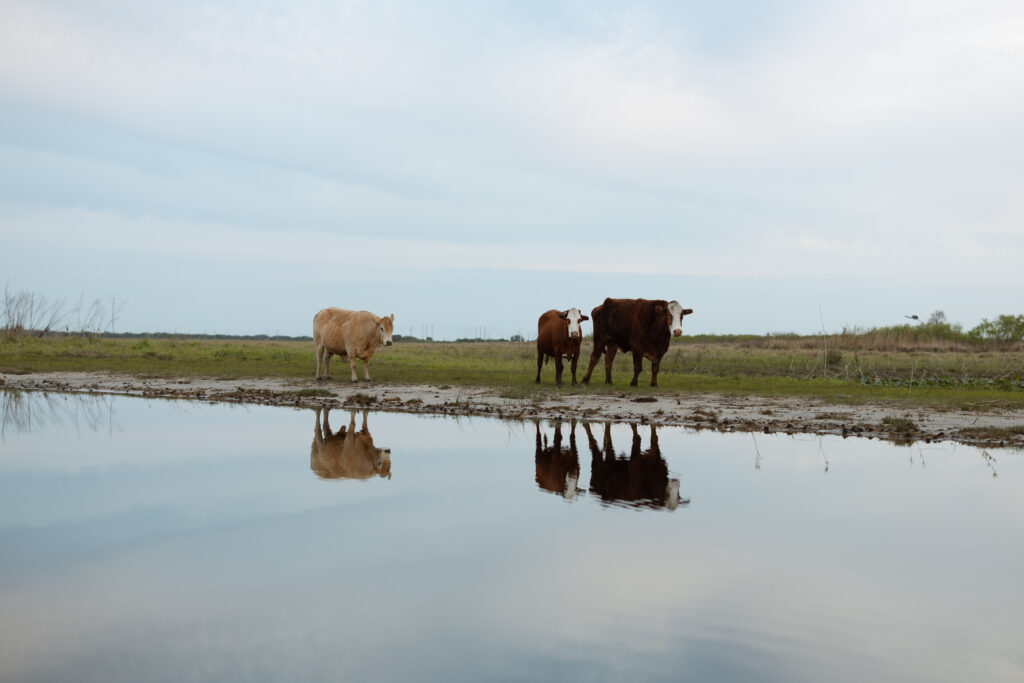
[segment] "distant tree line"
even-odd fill
[[[844,329],[843,334],[894,334],[905,335],[917,340],[934,339],[968,343],[985,341],[1000,342],[1015,342],[1024,341],[1024,315],[1001,315],[992,320],[984,319],[975,327],[965,331],[960,324],[949,322],[944,311],[936,310],[924,321],[895,326],[865,329]]]

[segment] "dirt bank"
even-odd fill
[[[883,438],[904,441],[950,440],[974,445],[1024,447],[1024,411],[1002,409],[995,405],[981,405],[971,411],[892,406],[883,404],[834,405],[807,398],[616,393],[610,394],[554,394],[538,397],[510,398],[491,388],[453,386],[352,384],[346,382],[264,378],[238,379],[151,379],[106,373],[52,373],[23,375],[0,373],[0,388],[59,392],[112,394],[145,397],[308,407],[364,407],[388,411],[449,415],[482,415],[510,419],[581,419],[647,423],[733,431],[745,431],[828,434]]]

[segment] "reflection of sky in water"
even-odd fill
[[[978,450],[946,444],[899,447],[875,441],[658,430],[661,454],[691,505],[672,511],[609,507],[585,492],[571,502],[537,488],[534,425],[371,413],[368,424],[376,445],[392,449],[391,479],[323,480],[309,470],[314,412],[279,408],[218,406],[109,398],[108,430],[49,422],[43,430],[7,430],[0,454],[0,680],[24,680],[680,680],[1020,680],[1024,669],[1024,598],[1018,582],[1024,519],[1022,455],[994,450],[996,476]],[[582,428],[577,426],[581,489],[590,481],[591,460]],[[631,429],[617,424],[610,431],[617,452],[630,452]],[[332,428],[348,425],[347,411],[331,411]]]

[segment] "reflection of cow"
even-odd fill
[[[668,476],[668,465],[661,456],[655,427],[651,425],[651,444],[648,450],[641,450],[641,440],[635,424],[631,425],[633,435],[631,452],[628,459],[615,456],[608,424],[604,427],[603,449],[599,448],[588,423],[584,424],[592,456],[590,492],[599,497],[604,503],[625,505],[633,507],[643,507],[675,509],[680,503],[689,503],[688,499],[679,500],[679,480]]]
[[[553,444],[548,448],[546,434],[543,443],[540,428],[540,423],[536,421],[536,449],[535,454],[536,482],[541,489],[560,495],[569,500],[575,499],[578,489],[578,482],[580,471],[575,435],[575,420],[573,420],[570,427],[568,452],[562,448],[561,422],[556,422]]]
[[[367,411],[363,411],[362,430],[356,432],[356,413],[352,410],[350,422],[347,428],[343,427],[336,433],[332,433],[329,423],[329,408],[324,410],[323,428],[320,421],[321,409],[317,408],[313,443],[311,447],[310,464],[312,471],[322,478],[367,479],[376,476],[391,478],[390,448],[376,448],[367,427]]]

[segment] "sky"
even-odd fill
[[[551,308],[590,310],[609,296],[673,299],[694,310],[683,327],[690,334],[805,332],[895,324],[939,310],[965,327],[1024,307],[1024,4],[1020,0],[624,2],[326,2],[248,0],[244,2],[0,0],[0,278],[8,289],[69,301],[115,298],[123,303],[114,331],[309,335],[315,312],[328,305],[395,315],[396,333],[440,338],[535,336],[538,315]]]

